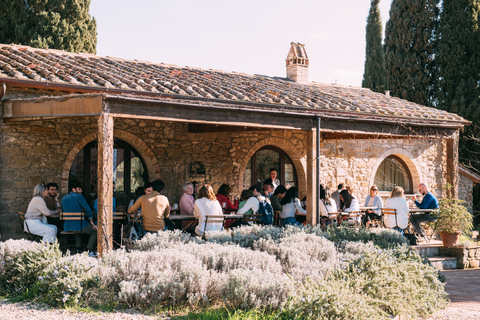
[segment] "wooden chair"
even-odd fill
[[[205,231],[209,223],[214,224],[212,223],[217,223],[221,224],[223,231],[223,228],[225,220],[225,215],[216,215],[206,214],[205,217],[204,229],[203,238],[205,238]]]
[[[348,212],[348,224],[351,226],[356,226],[361,223],[360,219],[359,218],[364,214],[360,211],[352,211]],[[351,222],[352,221],[354,222]]]
[[[60,233],[59,241],[61,250],[67,249],[68,240],[68,236],[74,236],[77,234],[82,234],[82,222],[84,219],[84,213],[82,212],[71,213],[61,212],[60,215],[60,220],[65,222],[66,221],[78,221],[79,227],[80,225],[80,230],[78,231],[68,231],[62,230]]]
[[[397,211],[396,209],[388,208],[383,208],[381,209],[382,215],[382,219],[381,224],[382,222],[383,227],[386,227],[384,222],[385,216],[392,215],[396,216],[395,217],[396,226],[398,226],[397,217]]]
[[[19,219],[19,220],[21,224],[22,230],[28,238],[30,241],[34,241],[39,242],[42,238],[41,236],[34,234],[29,231],[28,223],[25,223],[25,213],[23,212],[17,212]],[[27,230],[26,232],[25,230],[25,226]]]
[[[82,221],[84,220],[84,214],[83,212],[77,213],[71,213],[61,212],[60,215],[60,219],[63,221],[78,221],[80,227],[80,231],[61,231],[61,234],[64,235],[80,234],[82,233],[81,229],[82,225]]]
[[[280,227],[282,227],[282,224],[281,211],[275,211],[274,214],[274,225]]]
[[[113,212],[113,221],[115,221],[122,222],[127,221],[127,213],[125,212]]]

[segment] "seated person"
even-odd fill
[[[210,185],[205,185],[199,190],[198,198],[195,202],[194,207],[194,215],[198,220],[198,224],[195,228],[195,234],[201,236],[206,232],[211,231],[221,231],[223,228],[223,223],[217,222],[209,223],[207,220],[207,225],[205,226],[206,215],[223,215],[222,209],[218,200],[217,200],[212,188]]]
[[[222,184],[218,190],[217,195],[216,193],[216,198],[220,204],[222,208],[230,210],[235,210],[238,208],[230,201],[229,196],[231,191],[231,187],[230,186],[226,184]]]
[[[270,197],[270,201],[274,211],[280,211],[280,213],[282,209],[281,200],[286,194],[287,190],[283,185],[279,185],[275,190],[273,195]]]
[[[423,196],[422,202],[417,201],[417,198],[414,194],[413,198],[415,205],[420,209],[437,209],[439,204],[437,199],[433,193],[429,191],[428,186],[424,183],[420,183],[418,189],[418,190]],[[436,219],[426,212],[421,214],[415,214],[411,220],[412,225],[414,228],[414,232],[418,234],[421,233],[421,229],[418,223],[427,222],[432,222],[436,220]]]
[[[303,214],[306,214],[306,211],[302,207],[298,198],[298,190],[296,187],[292,187],[287,190],[285,197],[281,200],[282,208],[282,215],[281,213],[282,221],[282,226],[291,225],[296,225],[300,227],[301,223],[297,222],[295,218],[295,214],[297,211]]]
[[[323,186],[321,183],[320,188],[320,208],[321,222],[322,226],[329,225],[330,225],[334,222],[330,219],[329,218],[329,214],[332,213],[337,212],[337,206],[335,201],[332,197],[328,186]]]
[[[250,198],[255,199],[257,198],[253,196],[253,192],[249,190],[243,190],[240,197],[239,209],[236,214],[253,214],[253,213],[258,211],[258,205],[259,201],[251,201],[247,206],[246,204]],[[256,202],[256,211],[255,208],[255,202]]]
[[[322,192],[322,188],[320,194],[320,198],[325,207],[325,209],[328,214],[337,212],[337,205],[335,199],[332,197],[330,189],[328,186],[325,186]]]
[[[367,222],[369,223],[372,220],[381,220],[381,208],[383,208],[383,204],[382,200],[378,194],[378,189],[375,185],[370,188],[370,193],[366,198],[364,205],[366,207],[372,207],[375,209],[370,209],[366,210],[366,213],[362,220],[362,225],[366,226]]]
[[[170,214],[170,206],[167,197],[160,194],[165,186],[164,182],[160,180],[156,180],[152,182],[152,187],[153,191],[149,194],[142,195],[128,210],[128,214],[133,213],[141,207],[142,209],[141,213],[143,232],[153,233],[165,230],[165,218],[169,218]]]
[[[149,194],[153,192],[153,183],[151,182],[147,182],[146,184],[145,182],[144,189],[144,194]]]
[[[340,192],[340,196],[341,208],[342,212],[346,212],[359,211],[360,209],[359,203],[357,198],[351,195],[351,193],[347,190],[343,190]]]
[[[80,183],[74,180],[71,184],[71,192],[62,199],[62,211],[68,213],[78,213],[84,211],[85,217],[83,221],[67,220],[64,224],[64,231],[81,231],[81,233],[75,235],[75,239],[77,252],[82,252],[82,234],[86,234],[90,236],[87,244],[87,248],[89,251],[89,255],[95,255],[94,251],[93,251],[97,241],[97,227],[93,220],[93,215],[91,210],[82,194],[82,187]]]
[[[179,204],[180,214],[182,214],[193,215],[194,207],[194,203],[195,201],[193,196],[194,188],[192,183],[188,182],[185,182],[182,187],[184,191],[183,195],[181,196]]]
[[[137,187],[136,191],[135,189],[135,194],[134,199],[131,199],[128,206],[128,209],[134,204],[137,199],[146,194],[145,191],[145,187]],[[141,211],[141,208],[138,210]]]
[[[98,219],[98,198],[94,200],[94,202],[93,207],[94,205],[93,213],[94,217]],[[116,201],[115,197],[113,197],[112,202],[112,212],[116,212]]]
[[[386,199],[385,208],[389,208],[396,209],[397,215],[384,215],[384,223],[386,227],[394,229],[398,231],[403,231],[407,227],[408,223],[408,219],[409,209],[408,204],[404,196],[404,188],[397,186],[392,189],[390,198]]]
[[[60,213],[60,209],[50,210],[45,202],[44,197],[48,196],[48,190],[43,184],[39,184],[34,187],[33,197],[28,206],[25,215],[25,222],[24,231],[41,236],[43,242],[55,242],[57,233],[57,226],[47,223],[47,217]]]
[[[350,212],[359,211],[360,209],[359,203],[357,198],[351,195],[350,191],[346,189],[340,192],[341,210],[343,212]],[[357,223],[361,221],[361,216],[359,216],[355,219]]]

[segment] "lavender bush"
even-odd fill
[[[147,310],[169,307],[188,306],[192,308],[223,305],[231,309],[262,310],[280,319],[383,319],[400,314],[407,316],[427,315],[437,309],[445,306],[446,300],[443,284],[438,280],[438,274],[431,266],[424,264],[416,252],[411,250],[399,233],[391,230],[359,231],[344,227],[321,229],[317,227],[301,227],[245,226],[233,230],[206,234],[205,240],[175,231],[148,235],[136,242],[134,251],[117,250],[105,255],[102,259],[93,259],[83,255],[61,257],[58,246],[11,240],[0,244],[0,279],[4,281],[3,292],[17,294],[39,286],[38,297],[52,305],[66,306],[108,304],[113,301],[119,306]]]

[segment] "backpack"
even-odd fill
[[[274,217],[273,212],[273,208],[270,203],[265,200],[261,200],[261,199],[257,197],[257,200],[259,200],[259,209],[256,213],[261,215],[261,216],[260,220],[262,224],[273,224]]]

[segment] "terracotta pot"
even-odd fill
[[[449,233],[441,231],[439,233],[441,237],[444,247],[453,247],[456,243],[458,240],[460,233],[461,232]]]

